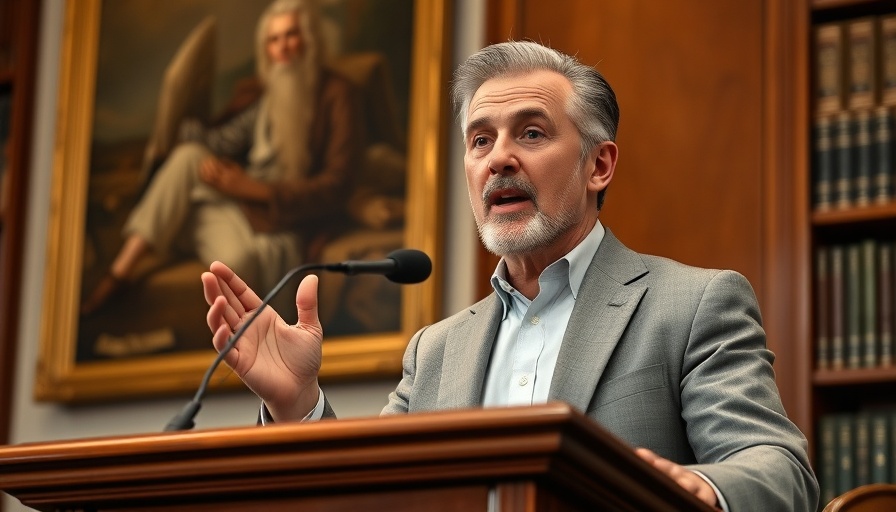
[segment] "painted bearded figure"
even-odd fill
[[[351,82],[322,66],[324,51],[316,8],[310,0],[275,0],[259,19],[256,41],[257,80],[241,96],[242,107],[222,123],[208,127],[190,118],[180,123],[179,142],[148,181],[143,195],[123,227],[124,242],[105,276],[81,304],[82,316],[96,311],[131,281],[145,255],[152,254],[163,259],[172,252],[196,256],[205,266],[218,259],[237,269],[255,286],[264,289],[272,287],[288,269],[302,262],[310,239],[321,220],[334,215],[349,192],[351,170],[356,169],[364,134],[358,132],[358,104]]]

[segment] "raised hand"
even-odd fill
[[[259,314],[224,360],[253,392],[261,398],[276,421],[300,420],[314,408],[318,400],[319,387],[317,378],[321,363],[322,329],[318,318],[317,303],[318,276],[308,275],[302,281],[296,295],[299,323],[290,326],[269,306]],[[230,337],[259,307],[262,301],[232,270],[222,263],[215,261],[201,277],[206,301],[210,306],[207,316],[207,322],[213,334],[213,344],[219,352],[225,347]]]

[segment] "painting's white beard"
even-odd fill
[[[306,175],[310,164],[309,143],[310,131],[315,105],[315,90],[318,79],[318,70],[306,65],[304,58],[289,64],[274,64],[267,78],[267,114],[270,126],[271,145],[276,153],[280,169],[280,179],[291,180],[297,179]]]

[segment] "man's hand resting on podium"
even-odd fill
[[[667,459],[661,457],[646,448],[636,448],[635,453],[661,472],[669,477],[686,490],[705,503],[720,510],[717,496],[714,490],[705,479],[692,471]]]
[[[278,422],[302,419],[317,404],[319,396],[318,376],[322,358],[322,330],[318,316],[318,277],[309,274],[302,281],[295,296],[299,323],[289,326],[270,306],[259,315],[232,350],[223,359],[253,392],[263,400],[272,417]],[[232,270],[222,263],[215,261],[201,277],[206,301],[210,306],[207,316],[207,323],[213,333],[213,344],[219,352],[226,346],[229,338],[253,313],[263,301]]]

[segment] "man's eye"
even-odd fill
[[[482,136],[478,136],[473,138],[472,142],[474,147],[479,147],[484,145],[487,143],[487,139]]]
[[[537,130],[533,129],[529,129],[524,132],[524,138],[529,139],[535,139],[539,138],[543,136],[541,132]]]

